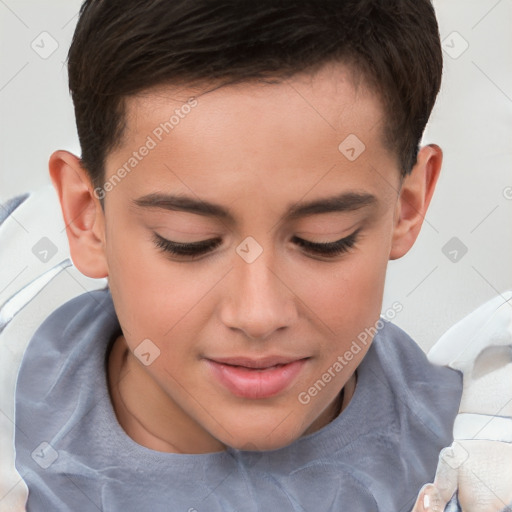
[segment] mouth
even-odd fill
[[[251,399],[262,399],[274,396],[289,388],[303,369],[309,358],[293,358],[277,356],[272,356],[260,359],[242,358],[229,358],[205,359],[213,376],[220,384],[236,396]]]

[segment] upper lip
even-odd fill
[[[269,356],[261,358],[234,357],[209,358],[209,360],[217,363],[235,366],[239,366],[258,369],[267,368],[278,365],[283,365],[308,358],[302,357],[276,356]]]

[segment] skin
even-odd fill
[[[59,196],[74,264],[85,276],[107,278],[123,333],[116,341],[109,358],[109,383],[113,406],[121,426],[134,441],[153,450],[180,453],[205,453],[223,450],[227,444],[236,448],[265,450],[280,448],[327,425],[339,412],[338,394],[345,387],[344,410],[356,386],[355,370],[371,345],[364,347],[306,406],[298,400],[350,346],[360,332],[376,323],[381,311],[387,261],[404,256],[417,238],[440,171],[443,152],[433,144],[422,148],[412,173],[401,182],[397,156],[383,145],[383,110],[378,97],[361,83],[355,84],[347,67],[338,64],[276,84],[244,83],[210,91],[166,86],[150,90],[127,100],[127,130],[121,146],[109,154],[105,164],[107,180],[145,142],[148,135],[193,95],[199,103],[105,197],[103,211],[89,179],[76,156],[61,149],[52,154],[49,164],[51,177]],[[278,395],[261,399],[240,398],[223,387],[212,375],[205,358],[244,356],[258,359],[269,354],[308,359],[294,382]],[[187,212],[134,206],[133,200],[150,193],[178,193],[218,204],[231,212],[232,219],[220,219]],[[290,206],[351,191],[375,195],[375,203],[355,210],[314,214],[291,220],[284,217]],[[173,241],[194,242],[219,237],[223,243],[209,254],[192,261],[165,254],[153,241],[153,232]],[[360,228],[360,237],[349,251],[328,259],[308,252],[292,241],[293,235],[316,243],[336,241]],[[337,148],[349,134],[355,134],[367,147],[355,161],[349,161]],[[242,259],[235,249],[250,235],[264,250],[251,264]],[[133,354],[143,339],[150,339],[161,354],[147,367]]]

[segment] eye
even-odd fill
[[[336,241],[325,243],[315,243],[294,236],[292,240],[298,245],[305,249],[308,252],[327,257],[333,257],[347,252],[354,247],[358,240],[359,232],[361,228],[359,228],[348,236]]]
[[[185,243],[175,242],[167,239],[154,232],[154,242],[156,246],[165,252],[177,257],[184,257],[191,259],[199,257],[210,252],[219,246],[222,242],[220,238],[217,238],[190,243]],[[316,243],[293,236],[292,241],[310,253],[327,257],[333,257],[349,251],[357,243],[360,228],[348,236],[336,241],[325,243]]]
[[[221,238],[217,238],[191,243],[181,243],[168,240],[155,233],[154,234],[154,241],[155,245],[164,251],[178,257],[180,256],[192,258],[195,257],[200,256],[209,252],[219,246],[221,242]]]

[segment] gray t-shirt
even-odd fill
[[[357,386],[348,407],[331,423],[281,449],[263,452],[241,451],[230,448],[223,452],[190,455],[158,452],[139,445],[127,435],[117,421],[108,393],[106,367],[106,357],[110,344],[121,332],[109,288],[79,295],[52,313],[34,334],[23,357],[16,388],[16,467],[29,487],[28,512],[66,511],[209,512],[297,511],[306,512],[348,511],[410,512],[420,486],[433,480],[440,450],[452,442],[452,428],[462,394],[462,375],[455,370],[430,364],[423,352],[407,334],[386,320],[357,370]]]

